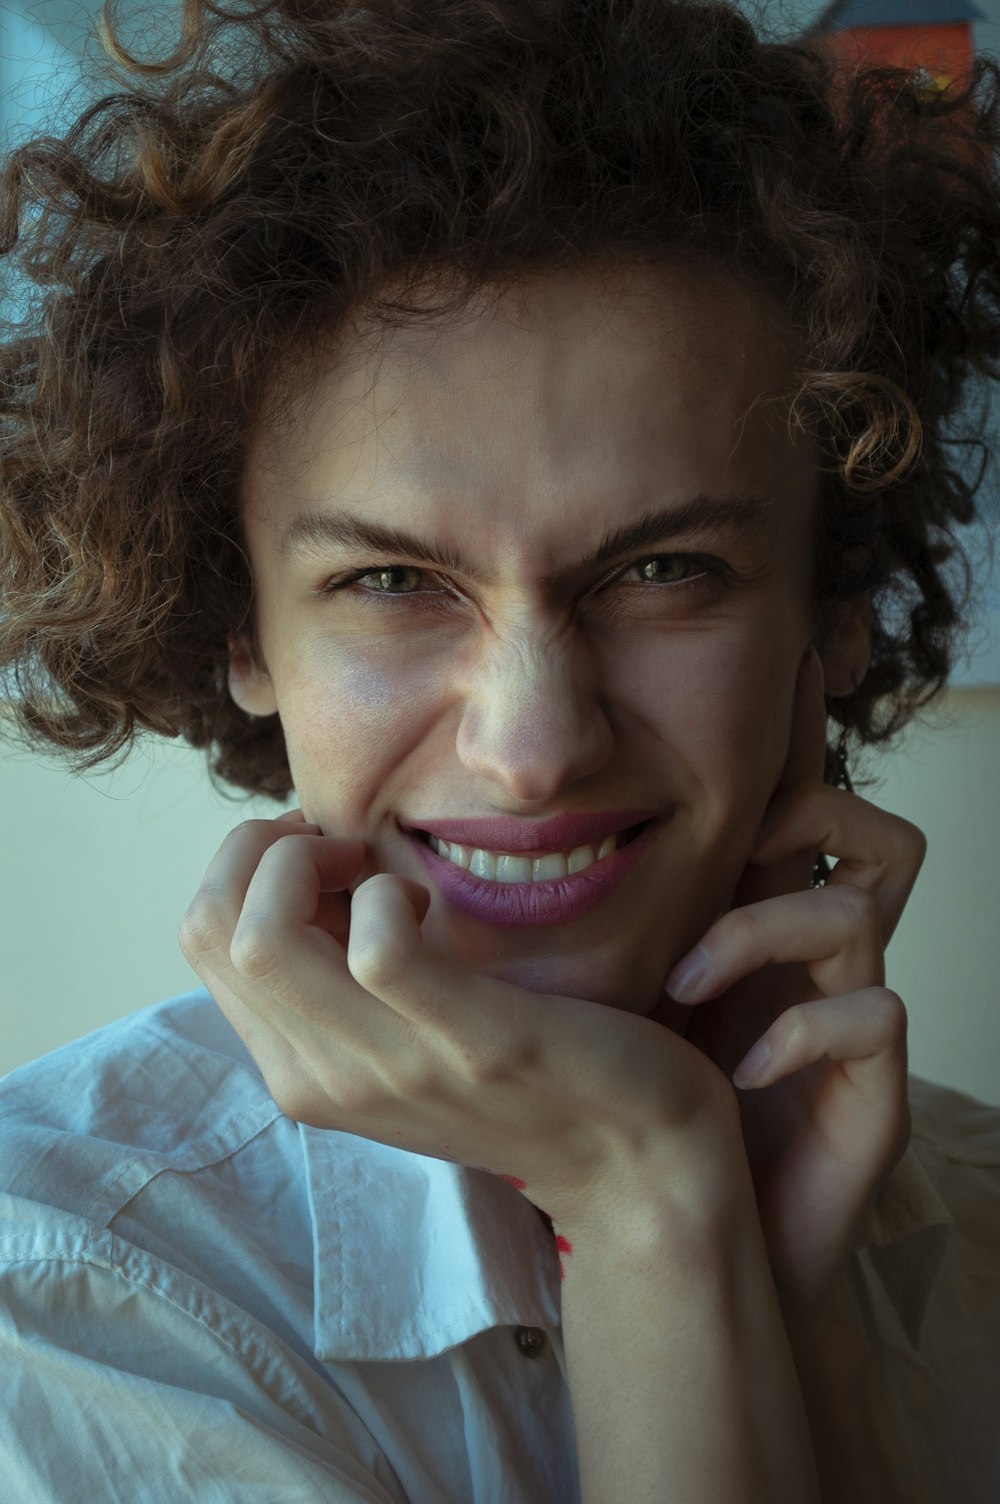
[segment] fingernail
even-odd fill
[[[691,952],[678,963],[668,976],[664,985],[667,991],[676,1001],[684,1003],[692,1001],[709,970],[709,957],[705,946],[699,943]]]
[[[740,1063],[734,1072],[733,1081],[737,1087],[745,1087],[754,1086],[765,1074],[771,1059],[771,1050],[765,1038],[757,1042]]]

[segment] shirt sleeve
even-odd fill
[[[56,1253],[38,1248],[0,1263],[0,1466],[5,1504],[77,1504],[84,1499],[110,1504],[174,1504],[193,1497],[201,1504],[408,1504],[393,1468],[341,1395],[280,1342],[205,1288],[133,1250],[139,1266],[131,1271],[86,1250]]]
[[[882,1367],[883,1382],[895,1409],[898,1429],[925,1497],[932,1504],[996,1504],[1000,1497],[1000,1435],[996,1423],[1000,1404],[1000,1109],[949,1089],[911,1077],[913,1136],[891,1216],[885,1219],[884,1239],[866,1248],[860,1258],[870,1343]]]

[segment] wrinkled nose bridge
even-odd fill
[[[485,711],[495,709],[494,701],[516,705],[525,713],[536,701],[543,708],[555,708],[564,700],[572,702],[593,689],[591,674],[586,663],[586,655],[571,638],[560,634],[550,626],[540,626],[536,623],[493,635],[481,653],[471,689]]]
[[[613,743],[612,731],[602,706],[593,666],[584,645],[550,630],[536,628],[495,637],[478,659],[466,687],[457,751],[466,765],[503,784],[520,799],[547,799],[561,786],[598,769],[610,756]]]

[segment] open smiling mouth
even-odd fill
[[[611,897],[641,860],[669,816],[660,815],[640,821],[594,842],[559,851],[496,851],[448,841],[411,826],[407,831],[415,852],[441,898],[449,908],[469,919],[497,927],[530,928],[573,922]],[[642,890],[632,886],[632,893],[641,898]]]
[[[500,884],[530,884],[563,880],[589,870],[635,840],[653,821],[647,820],[603,838],[599,843],[586,843],[564,851],[507,853],[443,840],[424,831],[414,830],[412,834],[445,862],[475,878]]]

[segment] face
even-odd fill
[[[818,471],[809,439],[789,432],[781,405],[756,400],[786,389],[795,352],[780,309],[757,289],[689,268],[536,278],[505,294],[499,314],[487,318],[481,306],[444,328],[391,332],[377,365],[356,333],[340,338],[327,370],[303,383],[293,415],[259,425],[244,473],[244,535],[253,571],[263,671],[233,642],[229,688],[245,711],[281,716],[298,804],[326,833],[363,838],[368,857],[358,882],[378,871],[413,877],[430,889],[425,942],[484,973],[539,991],[583,997],[645,1015],[659,1002],[665,974],[728,904],[786,759],[797,670],[810,645],[812,549]],[[638,839],[576,874],[528,885],[523,865],[500,869],[519,880],[501,885],[480,856],[465,876],[417,835],[430,824],[506,817],[515,833],[463,843],[535,859],[578,845],[578,832],[538,833],[538,822],[564,814],[607,816],[606,826],[643,824]]]

